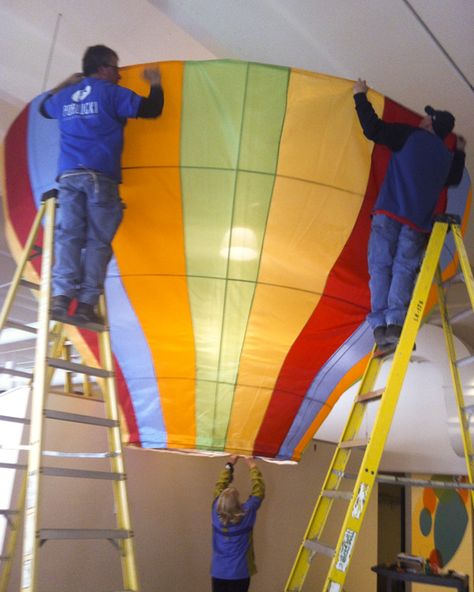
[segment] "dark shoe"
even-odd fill
[[[389,324],[386,330],[385,337],[386,343],[396,345],[394,344],[398,344],[401,335],[402,329],[402,325]]]
[[[373,333],[375,342],[378,348],[383,348],[387,345],[386,334],[387,327],[385,326],[379,326],[375,328]]]
[[[75,312],[72,318],[75,322],[87,324],[85,323],[103,324],[103,321],[96,313],[93,305],[87,303],[83,303],[79,302]]]
[[[68,318],[68,312],[70,304],[72,299],[70,297],[63,295],[59,295],[52,298],[51,307],[51,317],[55,320],[61,321]]]

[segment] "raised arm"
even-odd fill
[[[409,136],[416,128],[405,124],[395,123],[388,123],[379,118],[367,97],[368,87],[365,80],[358,79],[353,86],[354,98],[356,111],[363,131],[365,136],[376,143],[386,145],[391,151],[397,151],[401,149]]]
[[[233,478],[234,467],[237,462],[239,457],[235,455],[229,457],[224,469],[221,472],[215,486],[213,497],[213,499],[217,498],[230,484],[232,482]]]
[[[251,496],[259,498],[263,500],[265,496],[265,485],[263,480],[263,476],[258,467],[253,457],[245,457],[245,461],[248,467],[250,472],[250,476],[252,484]]]
[[[164,103],[164,95],[161,83],[161,73],[159,68],[145,68],[143,72],[143,78],[150,83],[150,92],[148,97],[142,97],[138,111],[137,116],[141,118],[155,118],[162,114]]]

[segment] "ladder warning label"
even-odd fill
[[[368,484],[362,483],[360,485],[359,491],[356,498],[352,512],[352,518],[359,519],[361,515],[368,496],[369,488]]]
[[[340,592],[341,588],[341,585],[335,582],[330,582],[328,588],[327,587],[327,592]]]
[[[353,530],[347,529],[344,534],[344,538],[341,547],[336,567],[340,571],[344,573],[347,569],[355,542],[357,533]]]

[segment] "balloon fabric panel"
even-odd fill
[[[128,209],[114,242],[114,255],[107,272],[106,289],[124,430],[129,442],[145,448],[204,451],[225,451],[297,460],[343,391],[359,378],[373,342],[365,317],[369,307],[366,255],[371,210],[386,171],[391,152],[364,139],[354,108],[351,81],[283,67],[235,61],[177,62],[160,63],[165,97],[164,113],[156,120],[129,120],[126,127],[121,194]],[[6,234],[12,253],[17,257],[30,229],[42,193],[55,185],[59,135],[56,122],[40,117],[37,98],[21,113],[8,132],[3,148]],[[416,125],[421,117],[372,90],[368,95],[378,114],[388,121],[403,121]],[[446,192],[449,210],[461,215],[465,227],[471,200],[470,180],[466,171],[461,185]],[[86,360],[97,360],[95,336],[72,328],[71,338]],[[141,77],[142,66],[122,68],[122,84],[146,96],[148,85]],[[449,249],[444,249],[442,263],[444,276],[455,271]]]

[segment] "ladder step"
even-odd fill
[[[454,284],[465,283],[465,279],[463,274],[464,273],[460,272],[456,274],[456,275],[449,279],[443,281],[441,284],[443,287],[447,288]]]
[[[381,398],[384,392],[385,392],[385,388],[381,388],[374,391],[369,392],[361,394],[357,397],[357,402],[364,402]]]
[[[474,310],[470,308],[456,314],[452,316],[449,320],[450,323],[455,323],[459,321],[463,320],[474,314]]]
[[[0,509],[0,515],[8,516],[20,514],[18,510],[4,509]]]
[[[79,478],[99,479],[120,481],[125,479],[125,473],[116,473],[108,471],[100,471],[54,467],[41,467],[41,473],[48,476],[68,477]]]
[[[5,421],[17,423],[29,424],[30,420],[26,418],[13,417],[11,416],[0,415],[0,421]]]
[[[306,539],[303,546],[308,549],[314,554],[319,554],[327,556],[331,558],[335,556],[335,549],[316,540]]]
[[[9,469],[19,470],[23,470],[27,469],[27,464],[11,463],[0,462],[0,468]]]
[[[469,416],[474,415],[474,404],[466,406],[463,409],[466,415]]]
[[[76,326],[80,328],[84,328],[96,332],[102,332],[106,331],[107,327],[103,323],[84,322],[78,321],[72,316],[68,316],[67,319],[59,321],[64,324]]]
[[[456,365],[458,368],[466,366],[472,363],[474,363],[474,355],[472,355],[460,359],[456,361]]]
[[[359,448],[361,449],[367,447],[369,441],[370,440],[367,439],[363,440],[349,440],[341,442],[339,445],[340,448]]]
[[[60,359],[54,358],[47,358],[48,365],[55,368],[72,372],[82,374],[104,378],[113,377],[114,374],[112,372],[99,368],[89,366]]]
[[[352,500],[353,492],[349,491],[331,490],[326,490],[322,492],[322,496],[328,498],[339,499],[343,499],[348,501]]]
[[[5,327],[7,327],[26,332],[34,334],[37,334],[37,329],[26,324],[11,320],[7,320],[5,323]]]
[[[107,540],[114,539],[126,539],[132,537],[133,535],[132,531],[121,529],[48,529],[44,528],[39,530],[39,537],[41,541],[54,540],[63,540],[72,539],[76,540],[83,539],[103,539]]]
[[[44,414],[46,418],[51,419],[91,425],[95,425],[105,427],[119,427],[119,420],[111,420],[111,419],[89,416],[53,410],[45,409]]]
[[[23,372],[25,371],[20,371],[3,367],[0,367],[0,374],[8,374],[14,376],[31,379],[33,378],[33,373]]]
[[[36,290],[38,290],[40,289],[40,285],[36,283],[23,279],[21,279],[19,283],[20,283],[21,286]]]

